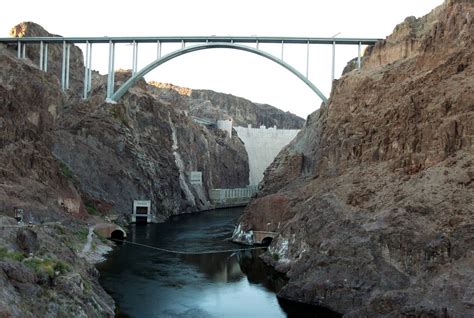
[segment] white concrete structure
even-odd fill
[[[226,120],[217,120],[217,122],[216,124],[218,129],[222,130],[227,132],[227,136],[230,137],[232,136],[232,119],[228,119]]]
[[[220,205],[229,205],[243,203],[249,203],[250,199],[257,191],[257,186],[249,186],[245,188],[221,189],[213,189],[209,190],[209,197],[213,204]]]
[[[188,177],[189,175],[189,178],[190,184],[195,185],[202,185],[202,172],[200,171],[190,171]]]
[[[149,223],[151,222],[151,201],[149,200],[134,200],[133,206],[132,219],[132,223],[134,223],[137,221],[137,217],[142,218],[146,218],[146,222]]]
[[[280,151],[295,138],[299,131],[300,130],[288,129],[278,129],[274,127],[268,129],[264,126],[257,128],[253,128],[249,125],[248,127],[234,127],[240,139],[244,142],[249,160],[249,185],[257,185],[263,178],[263,174],[266,169],[273,161]]]

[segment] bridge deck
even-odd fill
[[[55,43],[61,43],[65,41],[69,43],[107,43],[111,42],[116,43],[130,43],[134,42],[139,43],[204,43],[252,43],[297,44],[327,44],[372,45],[381,39],[369,38],[338,38],[316,37],[263,37],[241,36],[166,36],[144,37],[109,37],[105,36],[103,37],[34,37],[12,38],[0,38],[0,43],[17,43],[18,41],[28,43],[38,43],[42,42]]]

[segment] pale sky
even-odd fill
[[[392,32],[395,26],[409,16],[422,17],[444,1],[442,0],[399,0],[395,1],[373,0],[293,0],[289,1],[271,0],[242,0],[236,1],[214,0],[170,0],[164,1],[82,0],[76,1],[24,0],[20,2],[9,1],[3,2],[0,16],[0,37],[7,37],[12,26],[23,21],[32,21],[38,23],[51,33],[67,36],[163,36],[201,35],[236,36],[286,36],[309,37],[352,37],[384,38]],[[214,49],[201,51],[185,55],[168,62],[147,75],[147,79],[193,88],[210,89],[243,97],[259,103],[267,103],[286,111],[290,111],[304,117],[318,108],[321,102],[314,92],[295,76],[277,64],[251,53],[225,49]],[[331,75],[330,46],[310,46],[309,78],[327,97],[330,93]],[[284,50],[284,59],[302,73],[306,73],[306,45],[287,45]],[[357,55],[357,47],[336,46],[336,77],[340,76],[346,62]],[[105,75],[107,64],[107,45],[98,45],[93,48],[92,67]],[[116,68],[132,68],[132,47],[127,45],[117,45]],[[139,69],[153,61],[156,54],[156,45],[139,46]],[[280,57],[280,45],[260,45],[260,48]],[[163,55],[180,47],[168,43],[163,48]]]

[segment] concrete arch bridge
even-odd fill
[[[17,58],[26,58],[26,46],[32,44],[39,45],[40,55],[39,68],[46,72],[48,67],[48,44],[62,44],[62,62],[61,85],[63,90],[69,89],[69,70],[70,48],[71,44],[85,44],[84,64],[85,68],[83,98],[88,98],[91,88],[91,74],[92,48],[93,44],[104,43],[109,44],[108,65],[108,76],[106,102],[116,103],[131,86],[148,73],[159,66],[179,56],[202,50],[215,49],[231,49],[243,51],[258,55],[271,61],[285,68],[306,84],[323,102],[327,103],[327,98],[309,78],[309,54],[311,46],[318,44],[324,44],[332,46],[332,60],[327,62],[332,64],[332,81],[335,77],[335,57],[337,45],[351,45],[357,47],[357,66],[361,67],[361,45],[374,45],[379,39],[363,38],[325,38],[303,37],[260,37],[254,36],[250,37],[214,36],[169,36],[165,37],[35,37],[13,38],[0,38],[0,43],[17,45]],[[115,91],[115,47],[116,43],[127,43],[132,44],[133,55],[132,60],[132,76]],[[302,73],[284,60],[284,47],[292,45],[302,45],[306,45],[306,74]],[[138,46],[143,43],[156,43],[156,59],[138,71]],[[281,44],[281,55],[278,57],[259,48],[261,43]],[[162,46],[168,43],[181,43],[181,48],[162,56]]]

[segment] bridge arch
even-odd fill
[[[131,77],[121,86],[117,90],[107,101],[110,102],[117,102],[128,90],[132,86],[140,79],[157,67],[179,56],[197,51],[209,49],[222,48],[234,49],[253,53],[268,59],[282,66],[298,77],[301,80],[325,103],[327,103],[327,98],[312,82],[296,69],[281,59],[261,50],[248,46],[232,43],[206,43],[204,44],[194,45],[177,50],[159,58],[146,66]]]

